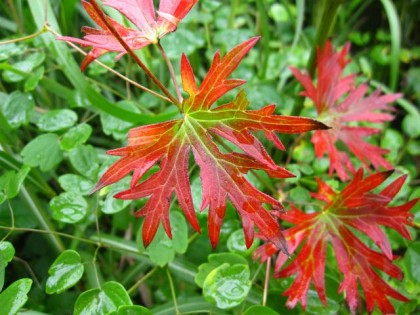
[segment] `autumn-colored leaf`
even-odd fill
[[[136,29],[122,25],[113,19],[106,16],[107,21],[112,25],[132,50],[138,50],[150,44],[159,42],[157,41],[167,34],[176,30],[177,26],[197,2],[197,0],[160,0],[159,10],[155,12],[153,0],[103,0],[103,5],[111,7],[118,11],[137,27]],[[100,29],[97,29],[85,26],[81,30],[86,34],[82,39],[65,36],[57,37],[57,39],[76,43],[85,46],[92,46],[93,48],[86,56],[81,65],[82,71],[93,61],[102,55],[107,52],[119,52],[118,59],[127,52],[115,36],[111,32],[95,10],[92,4],[87,1],[82,0],[83,7]]]
[[[363,178],[363,170],[360,169],[347,187],[339,193],[334,192],[332,188],[318,179],[318,192],[311,195],[315,198],[321,200],[324,204],[322,211],[308,214],[293,206],[285,213],[278,212],[277,216],[283,220],[291,223],[295,226],[283,231],[291,254],[295,253],[294,259],[285,267],[289,257],[283,253],[279,253],[275,268],[277,277],[285,277],[296,276],[292,284],[283,294],[288,297],[287,305],[292,309],[299,301],[305,309],[307,300],[307,293],[312,282],[322,302],[327,304],[324,279],[327,245],[331,243],[337,260],[338,266],[343,275],[339,288],[339,292],[344,292],[348,305],[354,314],[358,305],[358,285],[362,287],[364,293],[368,311],[372,312],[375,305],[385,314],[391,314],[396,313],[388,297],[407,302],[407,298],[400,294],[382,279],[377,269],[396,279],[401,280],[403,275],[400,269],[392,262],[394,258],[389,241],[380,226],[392,228],[406,238],[411,239],[406,226],[412,225],[411,220],[413,216],[409,211],[419,200],[415,199],[399,206],[389,206],[389,204],[401,188],[407,176],[401,176],[378,193],[371,192],[388,178],[392,171],[383,172]],[[264,261],[279,251],[270,242],[256,250],[255,255]],[[364,234],[377,246],[379,250],[373,250],[359,238],[355,230]]]
[[[151,242],[161,222],[167,234],[171,236],[169,217],[169,208],[174,194],[189,221],[196,230],[200,231],[192,201],[188,171],[191,151],[200,170],[203,195],[201,210],[209,208],[208,229],[212,245],[216,246],[226,209],[228,199],[237,210],[242,218],[247,246],[251,246],[254,235],[254,225],[276,246],[287,252],[278,222],[263,205],[270,205],[272,209],[281,210],[282,206],[277,200],[255,188],[244,176],[249,171],[254,169],[266,171],[270,176],[279,178],[292,177],[291,173],[274,163],[262,144],[251,132],[256,131],[263,131],[269,139],[282,148],[282,144],[275,133],[299,133],[315,129],[327,128],[322,123],[306,118],[274,115],[275,105],[270,105],[258,110],[246,110],[249,104],[245,92],[241,91],[232,102],[212,108],[215,103],[222,95],[245,82],[228,78],[244,57],[255,44],[259,38],[252,38],[232,49],[223,59],[218,51],[200,87],[197,86],[191,66],[186,56],[182,57],[181,65],[182,87],[189,95],[182,104],[183,111],[181,119],[135,128],[129,131],[127,147],[109,151],[109,154],[122,157],[101,177],[96,189],[100,189],[121,179],[132,172],[131,188],[116,195],[117,198],[128,199],[149,198],[144,207],[136,213],[144,217],[143,240],[146,246]],[[241,152],[222,152],[219,147],[219,142],[228,141],[237,146]],[[158,164],[160,169],[142,182],[143,176],[152,166]]]
[[[355,75],[343,76],[343,72],[349,61],[348,56],[350,45],[346,44],[341,51],[335,52],[329,40],[322,50],[318,49],[317,68],[317,84],[315,85],[309,74],[304,74],[292,67],[291,71],[305,89],[302,95],[310,98],[315,104],[318,114],[318,118],[332,129],[315,132],[312,138],[315,148],[315,153],[319,159],[327,152],[330,160],[330,176],[335,170],[342,181],[350,178],[349,174],[355,173],[355,168],[346,152],[337,148],[337,143],[342,142],[368,169],[371,164],[378,171],[381,167],[391,169],[392,165],[383,157],[388,151],[366,142],[363,138],[379,133],[380,129],[362,126],[355,126],[354,122],[362,122],[381,123],[392,120],[394,116],[389,113],[393,108],[389,105],[401,96],[400,94],[388,94],[384,95],[378,90],[365,97],[368,89],[367,84],[362,84],[356,87],[355,82]]]

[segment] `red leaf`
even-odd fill
[[[155,43],[161,38],[167,34],[176,30],[177,26],[197,2],[197,0],[160,0],[159,10],[155,13],[153,0],[104,0],[103,5],[111,7],[118,11],[130,20],[138,29],[134,29],[123,25],[109,17],[106,17],[118,32],[132,50],[138,50],[150,44]],[[118,59],[127,52],[124,48],[108,29],[89,2],[82,0],[82,3],[86,11],[93,20],[102,29],[96,29],[89,27],[83,27],[82,30],[86,35],[81,39],[64,36],[57,37],[57,39],[76,43],[85,46],[92,46],[93,48],[84,59],[81,65],[82,71],[93,61],[102,55],[108,52],[119,52]]]
[[[382,231],[381,226],[386,226],[395,230],[409,240],[410,236],[406,226],[411,225],[413,215],[409,212],[420,199],[416,199],[399,206],[389,207],[389,203],[398,192],[404,183],[406,176],[401,176],[378,193],[371,192],[384,182],[392,172],[384,172],[368,176],[363,179],[363,171],[359,169],[354,178],[342,192],[336,193],[325,183],[319,180],[319,190],[313,196],[323,201],[325,205],[322,211],[308,214],[292,206],[291,210],[285,213],[276,213],[279,218],[295,225],[284,232],[289,251],[293,253],[300,248],[293,261],[284,267],[288,257],[282,252],[278,255],[275,268],[277,277],[283,277],[296,276],[293,283],[284,294],[288,297],[287,306],[294,307],[299,301],[305,309],[309,287],[312,282],[322,302],[327,303],[325,291],[324,276],[326,261],[326,248],[331,240],[339,268],[343,275],[342,281],[339,288],[339,292],[344,292],[351,311],[355,313],[358,303],[358,283],[360,283],[364,293],[368,311],[372,312],[375,305],[385,314],[396,313],[388,297],[404,301],[408,300],[386,283],[375,270],[381,270],[391,277],[401,280],[403,275],[400,269],[392,263],[393,257],[386,234]],[[278,250],[268,243],[255,251],[255,256],[260,258],[264,261]],[[380,251],[372,250],[358,238],[353,229],[363,233],[377,245]]]
[[[282,209],[281,204],[275,199],[255,188],[244,176],[249,171],[255,169],[266,171],[270,176],[281,178],[292,177],[291,173],[274,163],[262,144],[251,132],[256,131],[264,131],[270,140],[279,142],[274,132],[291,133],[299,133],[315,129],[326,128],[322,123],[306,118],[282,116],[274,114],[274,104],[259,110],[246,110],[249,104],[245,92],[241,91],[233,102],[210,109],[217,99],[242,81],[227,79],[259,38],[253,38],[233,48],[223,59],[217,52],[208,73],[198,89],[190,64],[184,55],[181,62],[182,86],[189,95],[182,105],[185,113],[181,119],[153,125],[139,127],[130,131],[128,146],[124,148],[113,150],[108,153],[122,157],[102,177],[97,185],[96,190],[113,183],[133,172],[131,188],[118,194],[116,197],[126,199],[149,198],[146,204],[137,214],[145,217],[143,239],[146,246],[151,242],[161,222],[170,237],[169,210],[173,195],[177,196],[178,202],[194,228],[199,231],[192,200],[188,175],[189,167],[188,162],[191,151],[199,168],[203,194],[201,209],[209,208],[208,227],[211,243],[216,247],[228,200],[232,203],[242,217],[247,247],[251,245],[254,237],[254,225],[269,240],[279,248],[287,252],[278,222],[263,205],[269,205],[276,210]],[[223,153],[219,148],[218,143],[228,141],[237,146],[242,151]],[[158,163],[160,170],[141,182],[142,177],[149,168]]]
[[[389,105],[401,96],[400,94],[389,94],[381,95],[379,90],[365,97],[368,88],[365,83],[355,87],[355,75],[343,76],[344,69],[349,61],[348,56],[350,46],[348,43],[340,52],[334,52],[331,42],[329,40],[322,50],[318,49],[317,69],[318,71],[317,86],[315,86],[309,74],[304,74],[291,67],[292,72],[296,78],[303,86],[305,90],[302,95],[309,97],[315,104],[320,120],[332,128],[328,130],[317,131],[312,138],[315,148],[315,152],[318,158],[322,158],[327,151],[330,161],[330,175],[336,171],[341,180],[349,180],[349,173],[354,173],[355,169],[346,151],[339,150],[335,145],[339,142],[343,142],[348,148],[368,169],[370,164],[377,170],[382,167],[386,169],[392,168],[391,164],[383,157],[388,151],[370,144],[363,139],[366,137],[377,133],[381,130],[375,128],[354,126],[354,122],[367,122],[380,123],[392,120],[394,115],[387,113],[393,109]]]

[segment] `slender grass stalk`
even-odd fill
[[[36,219],[38,223],[44,230],[49,231],[55,231],[55,228],[45,211],[37,202],[36,197],[28,191],[24,184],[21,187],[21,194],[27,204],[29,209]],[[52,233],[47,233],[47,237],[52,245],[56,252],[62,252],[65,248],[58,234]]]
[[[317,31],[316,38],[315,42],[312,48],[310,58],[307,65],[307,70],[309,74],[313,77],[315,72],[316,64],[317,47],[323,47],[325,43],[330,35],[332,30],[335,23],[336,17],[338,10],[341,6],[342,0],[325,0],[322,12],[321,21]],[[298,96],[295,101],[295,104],[292,111],[291,115],[299,115],[302,109],[305,98],[300,96]]]
[[[390,80],[389,84],[392,90],[395,90],[397,86],[399,74],[400,57],[401,43],[401,27],[400,22],[397,11],[394,4],[391,0],[380,0],[386,12],[389,24],[391,36],[391,49],[390,72]]]
[[[154,83],[158,86],[161,91],[169,98],[174,105],[181,109],[181,104],[163,84],[147,67],[125,41],[118,32],[112,24],[111,24],[98,4],[96,0],[91,0],[90,2],[98,16],[107,27],[108,29],[123,47],[150,79]]]
[[[127,291],[129,295],[133,295],[134,294],[136,289],[144,282],[154,274],[158,269],[158,268],[156,265],[155,267],[151,269],[148,273],[139,279],[134,285],[130,287]]]
[[[181,314],[179,310],[179,309],[177,301],[175,289],[172,277],[170,273],[169,268],[166,268],[166,273],[168,278],[171,291],[173,301],[176,315],[177,315]]]

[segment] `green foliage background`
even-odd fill
[[[285,306],[286,298],[281,295],[290,283],[290,279],[269,279],[267,307],[262,306],[266,268],[251,259],[251,250],[245,250],[239,219],[232,209],[228,211],[217,250],[212,250],[206,233],[206,213],[198,214],[203,231],[201,235],[193,233],[174,203],[171,220],[174,226],[174,240],[169,240],[161,229],[148,249],[141,247],[140,231],[142,220],[134,218],[133,213],[144,204],[144,199],[132,202],[112,199],[112,195],[129,184],[127,180],[92,195],[88,194],[99,177],[113,161],[104,151],[125,145],[127,131],[134,126],[166,120],[177,116],[177,109],[127,83],[97,64],[92,64],[83,75],[78,67],[83,56],[62,42],[56,41],[53,32],[80,38],[82,25],[92,25],[78,0],[9,0],[0,2],[0,230],[0,303],[10,315],[20,311],[29,314],[86,314],[149,314],[145,306],[155,314],[175,314],[175,309],[184,314],[208,313],[218,314],[302,314],[300,306],[288,311]],[[373,88],[382,87],[383,91],[401,91],[405,96],[396,103],[396,119],[385,127],[380,137],[372,139],[391,151],[388,157],[400,173],[409,173],[409,183],[398,195],[397,202],[420,196],[419,178],[420,132],[420,14],[419,0],[340,0],[227,1],[201,0],[175,32],[161,41],[178,73],[181,53],[187,53],[201,80],[217,48],[224,53],[235,45],[255,35],[263,35],[261,40],[233,76],[248,80],[245,86],[253,109],[276,102],[278,113],[315,116],[313,105],[296,97],[300,89],[288,68],[289,64],[304,69],[313,57],[314,45],[330,36],[337,46],[351,40],[353,61],[349,67]],[[316,188],[315,175],[327,179],[328,159],[316,160],[308,135],[299,139],[285,139],[290,149],[283,153],[267,145],[275,161],[286,165],[298,178],[275,182],[263,174],[248,177],[258,187],[285,201],[291,201],[311,212],[312,207],[309,192]],[[396,262],[406,273],[403,282],[390,281],[393,286],[410,298],[410,303],[394,303],[398,314],[408,314],[418,309],[420,294],[420,244],[412,228],[413,242],[409,243],[394,232],[388,232],[394,253],[401,256]],[[329,262],[326,282],[329,306],[324,307],[313,290],[309,292],[307,314],[349,314],[342,295],[336,294],[340,277],[333,262]],[[127,56],[115,63],[115,53],[101,57],[101,62],[141,84],[149,85],[147,78]],[[158,56],[156,47],[148,47],[139,52],[140,59],[172,89],[165,63]],[[192,185],[195,207],[199,208],[201,191],[198,172],[192,172]],[[323,19],[324,8],[338,7],[336,18]],[[223,281],[233,278],[238,287],[222,288]],[[420,223],[419,204],[414,210],[416,224]],[[338,180],[328,179],[330,185],[339,186]],[[366,313],[362,304],[360,314]],[[109,14],[118,18],[110,9]],[[92,311],[96,306],[101,312]]]

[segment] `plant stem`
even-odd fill
[[[145,281],[153,275],[158,269],[158,268],[156,265],[155,267],[151,269],[148,273],[141,278],[131,287],[127,290],[128,294],[131,295],[132,295],[137,288]]]
[[[93,7],[98,16],[107,27],[108,29],[123,47],[127,52],[135,61],[145,73],[160,89],[171,101],[174,104],[181,110],[181,104],[163,84],[146,66],[140,59],[136,54],[125,41],[114,27],[108,20],[98,4],[96,0],[91,0],[90,3]]]
[[[168,102],[172,101],[168,98],[142,85],[132,80],[115,70],[96,59],[95,58],[94,62],[99,65],[103,68],[117,76],[121,78],[127,82],[163,100]],[[84,55],[88,54],[76,45],[72,43],[68,42],[66,42],[67,44],[79,52]],[[47,30],[51,33],[56,36],[62,36],[50,27],[48,26],[47,26]]]
[[[161,44],[160,41],[157,44],[158,48],[167,64],[170,74],[172,80],[174,85],[179,102],[182,103],[183,100],[178,83],[177,82],[174,70],[171,62]]]
[[[263,298],[262,305],[265,306],[267,301],[268,289],[268,284],[270,276],[271,260],[271,258],[268,258],[267,262],[266,271],[264,286]]]
[[[324,3],[323,11],[320,24],[316,35],[316,39],[313,47],[311,53],[310,58],[307,65],[307,70],[311,77],[313,77],[315,72],[316,64],[317,47],[323,47],[325,43],[330,35],[336,20],[336,15],[341,4],[342,0],[326,0]],[[299,96],[295,99],[295,103],[291,115],[295,116],[299,115],[303,107],[305,97]]]
[[[175,311],[176,315],[180,314],[177,301],[176,296],[175,290],[172,277],[168,268],[166,268],[166,271],[169,282],[170,287],[173,300],[174,304]]]
[[[47,30],[44,28],[41,29],[34,33],[26,36],[24,36],[17,38],[4,41],[2,41],[0,42],[0,46],[3,45],[4,45],[17,42],[28,40],[36,37],[46,32]]]

